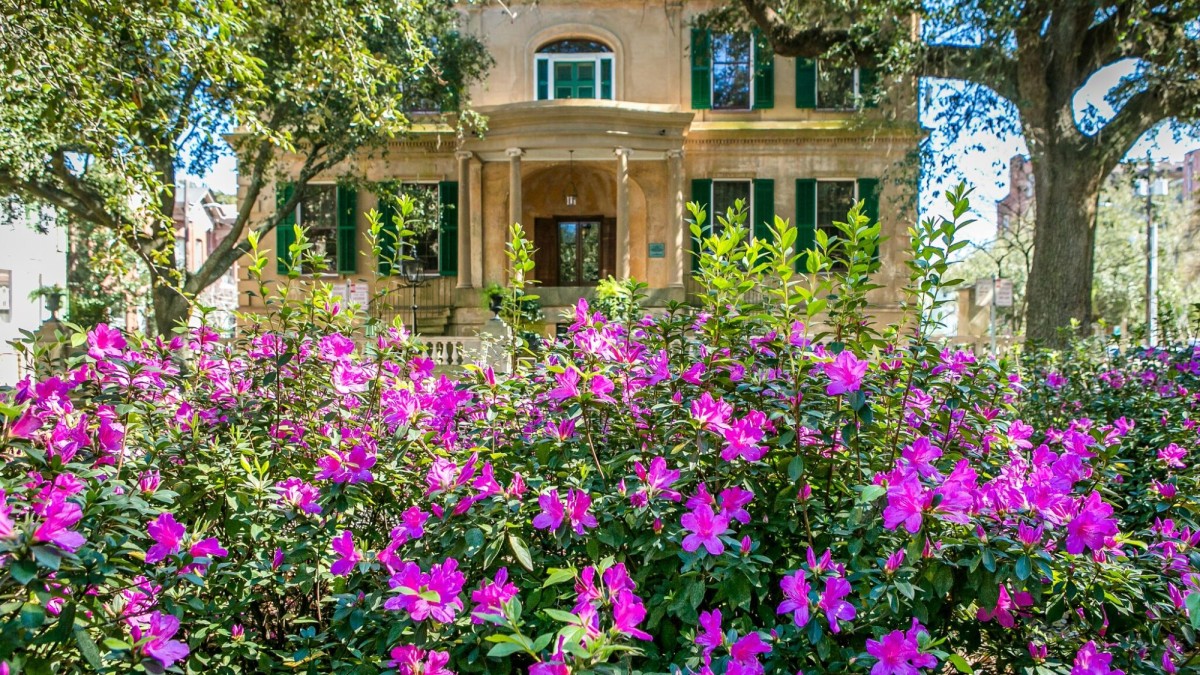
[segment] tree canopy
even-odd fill
[[[452,0],[188,0],[0,0],[0,57],[6,86],[0,93],[0,190],[54,206],[67,216],[110,228],[151,268],[157,328],[164,332],[189,313],[188,299],[213,282],[244,253],[254,206],[281,152],[299,150],[306,157],[285,212],[303,198],[308,181],[363,147],[403,134],[410,124],[405,112],[415,105],[456,111],[469,82],[481,76],[491,62],[480,42],[456,32],[458,17]],[[231,234],[196,271],[189,272],[175,259],[171,221],[177,172],[204,173],[226,149],[224,136],[234,130],[244,196]],[[278,216],[252,225],[261,235],[276,226]]]
[[[982,85],[961,89],[956,100],[942,107],[952,130],[963,133],[1009,123],[1018,126],[1032,155],[1038,209],[1027,321],[1029,338],[1056,341],[1059,329],[1075,319],[1086,326],[1094,317],[1091,299],[1097,198],[1103,181],[1145,132],[1165,120],[1192,122],[1200,118],[1200,3],[1195,0],[1111,0],[1060,2],[1053,0],[976,0],[920,3],[909,0],[882,2],[769,0],[733,0],[733,4],[766,33],[778,55],[851,59],[861,65],[881,66],[891,73],[944,78]],[[1108,97],[1116,111],[1111,117],[1075,110],[1077,95],[1089,80],[1108,67],[1130,60],[1137,66]],[[1019,112],[1014,121],[997,112],[1008,103]]]

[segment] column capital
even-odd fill
[[[461,150],[455,152],[455,158],[459,160],[469,160],[474,157],[474,153],[470,151]]]
[[[684,151],[681,149],[671,149],[666,151],[666,157],[669,159],[681,159],[684,155]]]
[[[620,157],[624,157],[628,158],[632,155],[632,151],[629,147],[619,146],[614,149],[614,154]]]
[[[517,158],[521,157],[524,153],[524,149],[517,147],[506,148],[506,155],[510,158]]]

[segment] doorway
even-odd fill
[[[535,219],[535,275],[543,286],[564,286],[579,287],[594,286],[602,279],[615,274],[615,219],[602,216],[572,216]]]

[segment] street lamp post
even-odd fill
[[[405,285],[412,290],[411,320],[410,333],[414,335],[417,333],[417,314],[419,307],[417,293],[418,288],[425,285],[424,270],[424,265],[418,258],[414,247],[411,255],[401,262],[401,276],[405,281]]]

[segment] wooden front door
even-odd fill
[[[601,216],[559,216],[552,218],[535,218],[534,244],[535,248],[535,277],[545,286],[594,286],[602,279],[615,274],[615,219]]]

